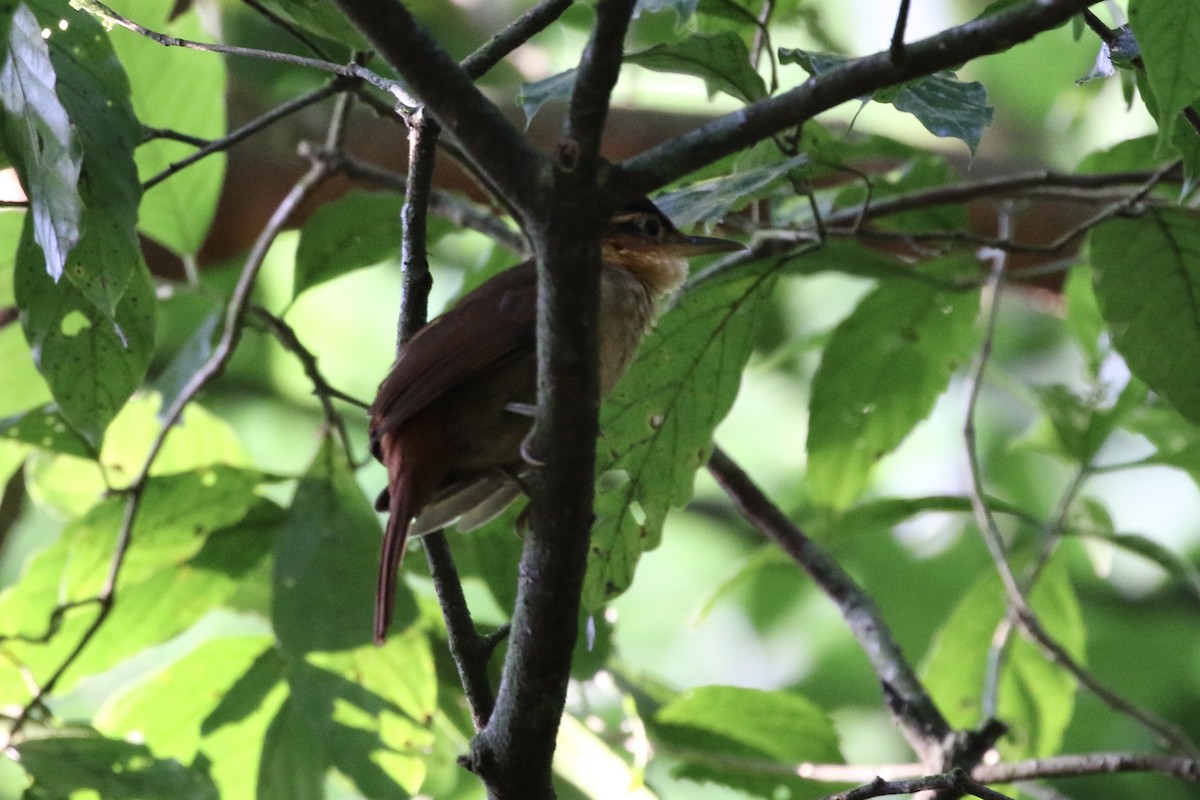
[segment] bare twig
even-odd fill
[[[989,299],[984,309],[985,337],[975,364],[968,378],[968,396],[964,435],[971,485],[969,494],[978,525],[1005,592],[1010,618],[1028,638],[1039,646],[1048,657],[1114,710],[1124,714],[1154,733],[1176,750],[1193,758],[1200,757],[1200,750],[1183,731],[1173,724],[1125,699],[1086,670],[1042,627],[1028,602],[1023,589],[1008,562],[1002,537],[994,516],[984,497],[983,473],[976,432],[975,415],[986,369],[992,351],[1005,265],[1003,254],[998,252],[993,259],[993,267],[986,294]],[[985,711],[994,709],[999,673],[998,658],[993,657],[985,684],[984,698]],[[1148,181],[1141,191],[1149,191],[1154,181]],[[1119,212],[1114,209],[1106,209],[1109,216]],[[1005,640],[1002,635],[996,641],[1000,645]]]
[[[412,108],[416,105],[397,81],[387,79],[356,63],[342,64],[275,51],[235,46],[206,43],[172,36],[150,29],[122,16],[98,0],[77,0],[77,5],[83,10],[94,15],[107,22],[134,32],[167,47],[175,47],[285,63],[363,80],[392,95],[402,107]]]
[[[900,0],[889,52],[894,62],[899,63],[903,62],[905,58],[905,36],[910,7],[910,0]]]
[[[216,152],[227,150],[236,144],[280,120],[346,89],[346,84],[343,79],[336,79],[327,85],[286,102],[222,137],[202,144],[197,151],[170,165],[144,182],[143,189],[147,190],[158,184],[189,166]]]
[[[838,607],[851,631],[870,661],[883,688],[885,698],[897,723],[912,747],[925,764],[942,764],[943,748],[951,733],[950,727],[922,685],[895,640],[873,600],[840,565],[826,554],[774,505],[748,475],[719,448],[715,449],[707,468],[748,521],[764,535],[776,543],[806,571]]]
[[[252,290],[269,248],[299,206],[329,174],[329,169],[318,160],[297,182],[279,204],[253,246],[226,305],[222,335],[209,357],[189,379],[170,406],[161,413],[162,427],[152,442],[139,472],[126,490],[127,499],[116,542],[105,580],[95,599],[99,610],[78,641],[13,720],[0,749],[6,749],[29,721],[31,715],[53,691],[66,672],[77,660],[104,624],[117,600],[116,586],[133,538],[133,530],[153,465],[188,403],[206,386],[221,374],[235,351],[240,340]],[[331,129],[340,127],[341,122],[336,113]]]

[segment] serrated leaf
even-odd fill
[[[1155,209],[1136,219],[1114,219],[1094,228],[1089,237],[1097,300],[1111,333],[1113,346],[1125,359],[1131,371],[1193,423],[1200,422],[1200,311],[1193,299],[1200,294],[1200,227],[1195,213],[1179,208]]]
[[[570,69],[540,81],[523,84],[518,91],[517,99],[523,110],[525,117],[527,130],[536,114],[548,103],[554,101],[563,101],[569,98],[573,92],[576,75],[575,69]]]
[[[298,488],[274,553],[272,623],[284,653],[295,656],[312,651],[329,651],[351,649],[372,641],[372,614],[381,535],[379,520],[370,501],[364,495],[343,455],[330,438],[326,438]],[[397,618],[393,621],[392,632],[398,634],[415,615],[414,600],[402,581],[397,582]],[[326,591],[329,586],[339,587],[336,592]]]
[[[987,96],[986,89],[980,82],[962,82],[952,71],[943,71],[879,91],[869,98],[878,102],[891,104],[900,110],[913,115],[928,130],[936,136],[958,138],[967,144],[973,155],[976,150],[984,129],[992,120],[994,110],[986,104]],[[845,63],[848,59],[844,56],[793,49],[780,49],[780,64],[796,63],[815,77]]]
[[[668,508],[682,506],[691,496],[694,472],[707,461],[713,431],[733,403],[742,371],[751,351],[762,306],[774,287],[775,273],[769,265],[759,264],[742,269],[731,275],[698,284],[686,294],[643,344],[638,358],[601,408],[601,427],[604,432],[598,446],[597,462],[598,488],[589,567],[583,597],[584,608],[594,610],[628,587],[640,554],[658,545]]]
[[[952,726],[958,729],[975,728],[981,721],[980,698],[987,668],[988,653],[997,625],[1005,613],[1003,589],[994,571],[989,571],[973,584],[940,628],[921,671],[926,686]],[[1057,752],[1074,710],[1076,682],[1069,673],[1048,662],[1037,646],[1014,634],[1003,661],[998,700],[998,718],[1010,727],[1010,733],[1000,743],[1001,752],[1008,758],[1043,757]],[[1028,600],[1047,633],[1078,661],[1084,655],[1085,633],[1079,604],[1070,582],[1064,558],[1050,559]]]
[[[802,763],[840,763],[842,759],[836,732],[831,721],[823,711],[803,696],[790,692],[768,691],[728,686],[704,686],[684,692],[661,708],[647,723],[652,739],[680,752],[681,762],[674,773],[692,780],[712,781],[765,798],[775,797],[785,786],[795,790],[804,782],[797,777],[787,777],[787,771]],[[755,762],[768,767],[760,770]]]
[[[53,731],[44,736],[27,739],[14,746],[21,764],[32,781],[25,794],[26,798],[67,798],[87,792],[109,800],[218,800],[218,793],[206,771],[187,768],[173,760],[158,758],[146,745],[104,738],[91,729],[72,728]]]
[[[994,109],[987,105],[987,91],[981,82],[961,82],[953,72],[941,72],[900,85],[886,100],[900,110],[915,116],[927,130],[939,137],[957,138],[966,143],[971,153],[975,153],[984,130],[992,121]],[[877,93],[875,99],[884,102],[884,96]]]
[[[400,213],[404,198],[392,193],[349,192],[334,202],[322,205],[304,225],[296,252],[293,297],[318,284],[335,278],[352,270],[373,265],[388,259],[398,259],[400,252]]]
[[[141,35],[114,35],[113,46],[128,75],[134,109],[143,125],[185,133],[203,139],[214,140],[226,135],[225,95],[226,81],[225,61],[202,53],[181,54],[178,50],[167,48]],[[198,252],[210,229],[224,177],[226,155],[217,151],[150,188],[142,199],[138,221],[139,230],[177,255],[189,258]],[[135,158],[141,180],[147,180],[194,153],[196,146],[158,137],[138,145]],[[195,10],[167,22],[165,7],[158,19],[144,19],[148,9],[138,8],[138,21],[166,34],[192,40],[203,38],[203,28]]]
[[[23,313],[22,324],[37,366],[46,380],[64,418],[93,447],[98,448],[106,428],[142,380],[152,354],[156,322],[154,290],[146,267],[141,262],[131,275],[112,315],[101,310],[70,282],[55,283],[46,272],[27,223],[18,254],[15,278],[15,293]]]
[[[807,478],[813,497],[834,509],[847,507],[866,487],[875,462],[894,449],[930,411],[955,370],[971,356],[977,340],[975,321],[978,310],[978,291],[951,291],[913,277],[884,282],[869,294],[833,332],[813,380],[807,448],[809,460]],[[963,266],[950,259],[935,266],[938,271],[954,271]]]
[[[677,42],[657,44],[641,52],[626,54],[624,61],[655,71],[695,76],[704,80],[710,96],[720,91],[749,104],[767,95],[764,82],[752,66],[748,49],[740,37],[729,30],[710,35],[697,34]]]
[[[0,146],[15,164],[29,198],[35,239],[44,255],[44,268],[56,281],[62,275],[67,257],[79,240],[83,213],[82,202],[77,186],[82,165],[82,152],[67,111],[55,93],[57,78],[47,42],[41,35],[41,26],[31,10],[20,2],[0,30],[0,107],[5,112],[0,127]]]
[[[1172,131],[1183,109],[1200,98],[1200,4],[1187,0],[1131,0],[1129,7],[1129,23],[1137,39],[1147,78],[1154,94],[1156,117],[1164,137]]]
[[[84,210],[81,239],[66,260],[62,274],[102,316],[114,318],[120,302],[143,267],[136,229],[141,190],[133,155],[143,132],[130,103],[128,80],[101,25],[88,14],[66,9],[59,0],[27,0],[43,29],[51,32],[47,41],[58,80],[56,92],[68,114],[84,155],[79,185]]]

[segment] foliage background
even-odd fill
[[[869,592],[953,725],[977,725],[986,646],[1003,611],[999,583],[971,511],[963,413],[972,401],[985,491],[999,509],[1016,559],[1056,548],[1032,598],[1047,628],[1111,687],[1197,735],[1197,429],[1195,312],[1177,304],[1197,287],[1195,218],[1189,210],[1154,211],[1181,248],[1155,260],[1140,219],[1102,225],[1081,258],[1065,255],[1001,295],[987,378],[973,401],[969,370],[984,338],[976,292],[931,299],[929,286],[887,277],[860,242],[833,241],[764,287],[738,329],[721,328],[749,365],[704,375],[700,393],[738,395],[714,439]],[[1,796],[59,797],[86,786],[104,797],[237,797],[482,797],[480,783],[453,764],[472,732],[422,559],[406,560],[411,597],[389,648],[354,647],[369,610],[378,523],[368,504],[385,479],[374,462],[350,472],[299,359],[253,321],[223,373],[192,406],[156,461],[112,617],[64,678],[17,746],[22,762],[0,761]],[[836,610],[790,561],[743,523],[703,469],[688,508],[667,513],[660,545],[639,561],[631,588],[588,617],[555,766],[562,796],[816,796],[832,788],[722,762],[714,752],[782,766],[799,762],[904,763],[914,760],[879,699],[877,680]],[[100,399],[83,398],[69,428],[54,414],[26,413],[56,399],[35,369],[21,324],[0,327],[0,416],[14,416],[1,443],[0,576],[0,698],[12,718],[78,638],[95,608],[68,609],[49,644],[19,641],[44,629],[56,604],[93,594],[102,586],[125,497],[105,492],[134,478],[155,432],[155,415],[209,353],[220,312],[257,230],[303,164],[295,143],[324,137],[328,100],[148,189],[136,218],[155,276],[156,312],[122,327],[136,339],[155,329],[146,382],[107,427]],[[1069,26],[961,68],[961,81],[981,80],[996,114],[972,155],[961,140],[935,138],[910,115],[884,103],[847,104],[824,116],[829,157],[874,173],[878,195],[1042,169],[1088,172],[1151,168],[1176,156],[1139,98],[1127,107],[1120,76],[1076,85],[1095,59],[1096,39]],[[339,184],[313,204],[305,227],[275,239],[254,289],[253,302],[290,325],[332,387],[368,400],[391,359],[400,286],[396,196],[349,194]],[[287,99],[326,85],[326,76],[287,65],[164,48],[123,29],[104,32],[129,80],[136,123],[215,139]],[[1014,726],[1000,748],[1008,758],[1157,748],[1153,735],[1084,691],[1023,641],[1013,648],[997,714]],[[627,66],[613,100],[619,106],[606,147],[613,158],[641,150],[652,139],[741,104],[694,77]],[[892,4],[777,2],[773,46],[863,55],[886,47],[894,21]],[[520,542],[502,527],[451,539],[477,623],[488,629],[508,619]],[[516,120],[521,86],[575,66],[594,12],[580,4],[482,82]],[[169,24],[159,3],[112,3],[126,17],[182,37],[296,49],[278,29],[238,3],[202,3]],[[434,309],[518,256],[473,231],[437,220],[431,229]],[[891,372],[895,358],[869,359],[907,312],[947,304],[945,324],[916,323],[930,343],[895,381],[870,384],[882,406],[909,389],[929,395],[892,419],[870,405],[847,408],[855,383]],[[415,10],[457,58],[524,8],[520,3],[421,4]],[[1143,774],[1078,778],[1053,784],[1067,796],[1185,798],[1191,788],[1172,778]],[[628,51],[727,27],[712,3],[682,27],[674,7],[640,14]],[[23,210],[0,209],[0,304],[32,314],[16,260]],[[1045,241],[1081,221],[1076,207],[1016,201],[1014,237]],[[361,110],[350,122],[347,147],[395,165],[404,132]],[[910,41],[977,15],[986,3],[914,3]],[[830,169],[804,167],[820,206],[851,207],[861,186]],[[155,140],[136,149],[142,181],[192,150],[185,143]],[[900,229],[966,228],[965,210],[951,205],[893,221]],[[780,220],[802,224],[807,201],[784,182],[767,187]],[[865,423],[895,452],[846,464]],[[611,420],[660,367],[650,360],[602,413]],[[351,454],[365,454],[365,419],[340,403]],[[670,209],[680,223],[714,225],[721,217],[682,198]],[[128,189],[90,183],[84,205],[133,214],[110,199]],[[1170,56],[1184,75],[1200,31],[1198,13]],[[743,172],[777,157],[767,146],[711,172]],[[534,135],[552,136],[561,106],[552,101],[533,121]],[[934,268],[957,277],[984,273],[961,254]],[[713,297],[742,297],[753,282],[742,273]],[[107,289],[70,278],[60,285],[101,301]],[[914,388],[909,378],[935,360],[947,367]],[[101,331],[100,302],[72,322]],[[778,66],[785,88],[806,79],[799,65]],[[47,0],[28,5],[42,15],[79,13]],[[1167,204],[1191,196],[1175,183],[1154,195]],[[600,482],[601,517],[622,491]],[[84,143],[84,162],[120,157],[112,153]],[[818,377],[841,366],[847,385]],[[438,182],[462,187],[448,169]],[[822,434],[835,454],[818,454]]]

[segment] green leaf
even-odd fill
[[[1128,418],[1123,421],[1123,427],[1131,432],[1145,437],[1155,448],[1156,452],[1144,461],[1148,464],[1159,464],[1176,467],[1185,471],[1200,485],[1200,427],[1184,418],[1174,408],[1155,402],[1136,408]]]
[[[355,481],[353,473],[333,439],[327,437],[298,488],[274,553],[272,621],[282,649],[291,656],[311,652],[349,649],[372,642],[372,614],[379,561],[380,523],[372,505]],[[392,633],[397,633],[415,617],[414,600],[401,579],[397,587],[397,619],[393,620]]]
[[[263,744],[255,797],[259,800],[324,800],[325,774],[328,768],[328,754],[321,736],[308,723],[294,698],[289,697],[282,705],[269,726]]]
[[[994,109],[987,105],[987,90],[980,82],[961,82],[953,72],[941,72],[900,85],[886,96],[877,92],[875,99],[881,102],[889,102],[901,111],[912,114],[928,130],[936,136],[944,138],[957,138],[966,143],[971,153],[975,154],[984,129],[992,122]]]
[[[85,213],[81,222],[82,236],[65,263],[62,273],[103,318],[120,318],[119,305],[127,291],[140,291],[138,273],[143,264],[136,229],[141,191],[133,154],[143,132],[130,103],[128,81],[101,25],[87,13],[70,11],[58,0],[27,0],[43,29],[52,31],[47,41],[58,80],[56,92],[67,112],[84,154],[79,189]]]
[[[257,473],[216,467],[148,481],[117,585],[119,599],[104,626],[58,685],[64,691],[86,676],[109,668],[142,649],[174,637],[234,592],[240,577],[265,555],[271,544],[273,506],[253,494],[261,478]],[[30,559],[20,581],[0,594],[0,617],[3,634],[37,638],[50,628],[51,613],[62,604],[94,598],[106,580],[126,505],[125,496],[114,496],[67,526],[60,539]],[[12,640],[5,645],[14,659],[0,664],[0,698],[23,698],[28,691],[24,673],[15,666],[20,663],[34,675],[47,675],[76,644],[97,613],[94,604],[85,604],[64,613],[58,631],[46,642]],[[246,516],[254,504],[259,504],[259,515]],[[230,528],[246,518],[246,525]]]
[[[84,458],[95,458],[98,454],[92,446],[66,423],[55,405],[47,405],[19,415],[0,420],[0,437],[33,445],[43,449]]]
[[[558,731],[554,755],[554,769],[556,774],[564,778],[581,792],[583,796],[591,798],[624,798],[628,800],[657,800],[658,796],[643,784],[640,768],[631,766],[613,750],[613,746],[587,728],[585,724],[570,714],[563,714]]]
[[[437,713],[437,694],[432,653],[425,633],[412,627],[399,636],[389,637],[388,645],[382,649],[369,644],[350,652],[309,655],[307,663],[293,665],[288,674],[294,701],[306,717],[309,727],[320,734],[331,765],[352,780],[363,796],[375,798],[404,798],[420,789],[425,776],[424,762],[434,738],[431,726]]]
[[[929,413],[953,373],[970,356],[977,340],[975,321],[978,311],[977,291],[950,291],[915,278],[891,280],[880,285],[862,300],[853,312],[833,332],[813,380],[807,447],[809,460],[807,478],[813,497],[835,509],[849,505],[867,487],[873,465],[899,445],[917,423]],[[953,272],[966,266],[952,259],[933,265],[938,272]]]
[[[668,508],[682,506],[691,496],[694,472],[707,461],[714,429],[728,411],[736,395],[742,369],[749,358],[764,302],[770,297],[776,274],[769,264],[757,264],[692,287],[643,344],[639,357],[601,408],[601,429],[605,432],[598,445],[596,514],[589,566],[583,598],[585,609],[594,610],[628,587],[640,554],[657,546]]]
[[[555,101],[564,101],[570,97],[573,91],[576,74],[575,69],[570,69],[540,81],[523,84],[518,91],[517,99],[523,110],[527,129],[533,119],[547,103]]]
[[[304,225],[296,252],[293,297],[318,284],[359,268],[370,266],[389,259],[398,259],[400,254],[400,213],[403,197],[391,193],[354,191],[333,202],[322,205]]]
[[[984,128],[991,123],[994,109],[986,104],[987,96],[986,88],[980,82],[962,82],[952,71],[943,71],[876,92],[870,99],[894,105],[898,109],[915,116],[924,127],[936,136],[958,138],[967,144],[973,155],[976,150]],[[797,64],[815,77],[840,66],[849,60],[844,56],[793,49],[780,49],[780,64]]]
[[[1133,373],[1192,422],[1200,422],[1200,278],[1200,226],[1196,214],[1178,207],[1153,210],[1136,219],[1114,219],[1094,228],[1089,237],[1097,300],[1110,330],[1114,347],[1125,359]]]
[[[42,736],[27,739],[14,746],[21,764],[32,781],[23,796],[29,800],[55,800],[91,793],[106,800],[217,800],[218,793],[210,778],[203,770],[186,768],[174,760],[159,759],[146,745],[104,738],[87,727],[53,730]]]
[[[954,728],[974,728],[982,721],[980,703],[990,648],[996,627],[1005,613],[1003,589],[994,571],[989,571],[973,584],[943,624],[932,645],[921,671],[933,698]],[[1076,681],[1067,672],[1048,662],[1039,648],[1016,634],[1010,640],[1002,666],[998,700],[998,718],[1011,729],[999,747],[1006,758],[1043,757],[1057,752],[1074,711]],[[1033,609],[1048,634],[1078,661],[1084,654],[1085,631],[1079,605],[1071,585],[1064,558],[1051,558],[1029,598]]]
[[[190,53],[185,57],[176,49],[165,47],[145,37],[124,33],[113,36],[113,47],[128,74],[134,108],[142,125],[185,133],[202,139],[215,140],[227,133],[225,112],[226,62],[203,53]],[[226,157],[222,151],[209,155],[149,189],[141,202],[138,229],[177,255],[188,257],[196,255],[206,237],[213,219],[224,176]],[[195,152],[196,146],[158,137],[141,143],[135,154],[140,179],[145,181]],[[136,15],[140,22],[169,35],[195,40],[204,37],[198,14],[193,10],[168,23],[165,5],[157,19],[144,19],[149,9],[139,6]]]
[[[120,736],[137,735],[157,753],[189,763],[201,749],[202,740],[201,725],[243,674],[253,666],[272,645],[270,637],[261,635],[223,637],[207,640],[179,659],[153,671],[117,696],[107,701],[96,717],[98,728],[107,735]]]
[[[704,80],[710,96],[718,92],[723,92],[747,103],[763,98],[767,94],[764,82],[751,65],[749,51],[740,37],[728,30],[713,35],[697,34],[677,42],[657,44],[645,50],[625,55],[625,61],[654,71],[689,75],[699,77]]]
[[[1087,534],[1128,552],[1139,556],[1157,565],[1173,578],[1196,599],[1200,599],[1200,569],[1184,556],[1171,550],[1148,536],[1107,531],[1108,532],[1094,532]]]
[[[1066,328],[1087,358],[1093,372],[1097,371],[1104,354],[1101,345],[1101,338],[1105,333],[1105,324],[1093,288],[1092,272],[1089,265],[1081,262],[1073,265],[1068,272],[1063,288],[1063,293],[1066,303]]]
[[[651,737],[682,758],[676,774],[697,781],[711,781],[762,797],[772,798],[804,784],[793,772],[799,763],[840,763],[842,759],[836,732],[829,717],[808,699],[796,693],[725,686],[705,686],[683,692],[656,712],[648,725]]]
[[[335,7],[322,0],[261,0],[264,6],[306,30],[348,46],[354,50],[369,50],[370,46],[343,13]]]
[[[0,19],[0,107],[5,112],[0,120],[0,146],[16,166],[29,198],[35,239],[44,255],[44,268],[56,280],[62,275],[67,257],[79,240],[83,213],[82,202],[77,186],[82,165],[82,152],[67,111],[55,93],[57,80],[47,41],[41,35],[42,26],[25,3],[18,3],[11,15]]]
[[[15,288],[18,303],[23,310],[22,323],[37,366],[52,391],[65,420],[94,447],[98,447],[108,424],[140,383],[152,354],[156,321],[154,291],[148,271],[140,262],[130,278],[112,316],[101,310],[70,282],[55,283],[45,270],[27,225],[22,239],[16,267]]]
[[[1154,94],[1157,120],[1165,138],[1173,130],[1182,110],[1200,98],[1200,5],[1190,0],[1131,0],[1129,7],[1129,23],[1137,39],[1148,80]]]
[[[687,228],[698,223],[719,220],[732,211],[743,208],[748,204],[767,196],[789,179],[789,173],[805,164],[809,158],[803,154],[771,164],[732,173],[725,176],[695,183],[655,197],[654,202],[678,227]]]

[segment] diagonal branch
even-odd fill
[[[743,470],[719,448],[715,449],[707,468],[749,522],[780,547],[807,572],[834,602],[871,663],[883,687],[885,698],[901,730],[922,761],[929,765],[941,765],[944,747],[951,735],[950,727],[925,690],[891,633],[874,601],[842,568],[799,529],[762,491]]]
[[[432,37],[404,6],[394,0],[336,0],[337,4],[377,51],[404,79],[409,88],[462,150],[466,158],[523,217],[530,213],[543,171],[544,160],[496,106],[475,85],[470,75]]]
[[[1099,0],[1041,0],[1004,12],[981,18],[904,47],[904,59],[897,62],[889,50],[851,60],[777,96],[757,102],[643,152],[615,167],[610,179],[611,189],[624,196],[639,195],[682,177],[706,165],[795,126],[842,103],[921,76],[948,69],[975,58],[1005,50],[1044,31],[1057,27]]]

